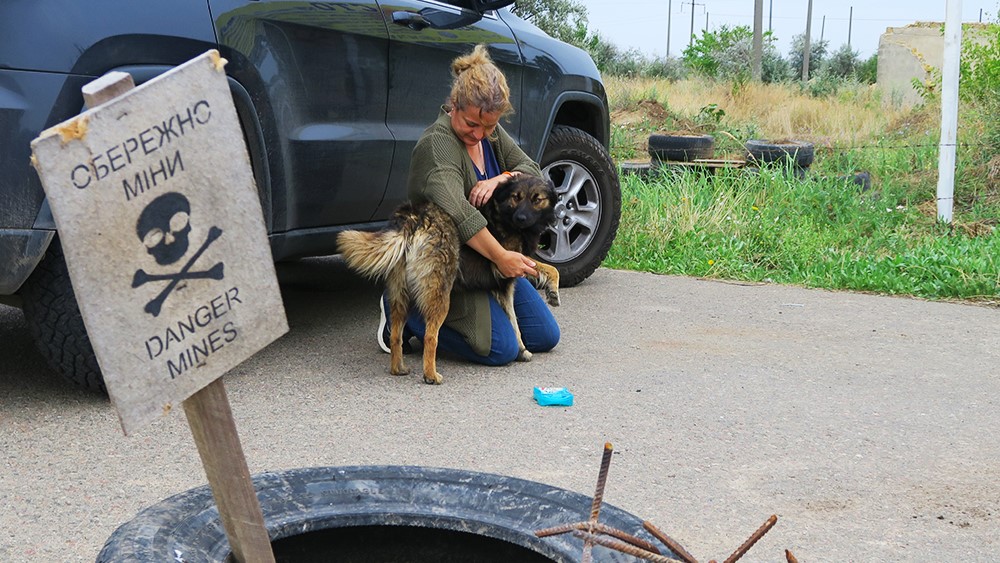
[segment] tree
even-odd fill
[[[533,24],[554,38],[582,47],[579,29],[587,30],[587,8],[577,0],[520,0],[511,6],[511,11],[523,19]],[[583,39],[587,39],[585,33]]]
[[[843,44],[840,48],[831,55],[824,63],[826,73],[832,76],[840,78],[846,78],[855,76],[860,63],[859,60],[859,53],[851,49],[849,45]]]
[[[753,32],[749,26],[730,27],[723,25],[712,32],[704,32],[692,45],[685,49],[682,55],[685,64],[695,72],[713,78],[745,80],[749,78],[752,61],[752,46]],[[785,79],[786,68],[774,44],[774,35],[770,32],[765,32],[764,37],[762,69],[762,79],[766,82],[775,82]]]
[[[820,67],[827,53],[829,41],[824,40],[820,41],[814,41],[810,40],[810,67],[808,76],[811,78]],[[789,55],[789,61],[793,69],[799,72],[800,77],[804,58],[803,56],[805,43],[805,38],[804,34],[799,34],[793,37],[791,44],[791,49]]]
[[[753,33],[749,26],[738,26],[731,28],[725,24],[713,31],[706,31],[682,52],[682,57],[686,65],[697,73],[714,78],[719,76],[720,66],[725,60],[725,53],[743,40],[752,41]]]
[[[860,62],[856,68],[856,77],[861,82],[869,84],[873,84],[877,82],[877,71],[878,59],[877,53],[872,55],[864,61]]]

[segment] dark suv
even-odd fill
[[[39,181],[29,163],[31,141],[41,131],[83,110],[81,86],[111,70],[128,71],[139,84],[214,47],[229,61],[226,69],[252,162],[275,261],[334,253],[335,233],[347,228],[377,229],[403,199],[411,151],[422,130],[432,123],[448,94],[450,60],[482,42],[508,78],[516,111],[503,125],[555,183],[559,196],[558,219],[544,238],[540,258],[560,268],[564,286],[586,279],[606,256],[618,226],[621,198],[617,172],[608,154],[609,118],[605,91],[593,61],[583,51],[553,39],[503,8],[512,0],[380,0],[314,1],[242,0],[101,1],[47,0],[0,2],[0,301],[21,306],[39,348],[56,370],[71,381],[90,389],[103,389],[103,381],[74,298],[53,219]]]

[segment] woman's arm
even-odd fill
[[[503,276],[510,278],[528,276],[538,277],[538,273],[534,268],[536,263],[526,256],[518,252],[505,249],[485,227],[469,239],[466,244],[495,264]]]
[[[520,172],[515,173],[504,173],[493,178],[479,181],[473,186],[469,196],[469,202],[474,206],[478,208],[483,206],[492,196],[493,192],[503,183],[511,179],[514,174],[520,174]]]

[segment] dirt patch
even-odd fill
[[[991,218],[973,221],[953,221],[953,228],[956,233],[960,233],[970,237],[991,236],[1000,220]],[[929,200],[916,205],[920,214],[929,218],[937,218],[937,202],[934,200]]]
[[[635,108],[619,110],[611,113],[611,121],[616,124],[623,125],[633,125],[645,123],[653,124],[657,124],[665,122],[671,117],[668,111],[658,101],[649,99],[639,101]]]
[[[995,181],[1000,181],[1000,153],[991,158],[987,165],[987,175],[988,179]]]

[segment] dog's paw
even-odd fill
[[[444,378],[440,374],[436,373],[432,373],[430,374],[424,374],[424,382],[428,384],[435,385],[441,384]]]
[[[546,293],[546,297],[548,304],[554,307],[558,307],[561,303],[558,291],[548,290]]]
[[[519,352],[518,358],[517,356],[517,361],[523,362],[527,362],[531,361],[532,357],[532,353],[525,349],[524,349]]]
[[[401,363],[399,366],[391,367],[390,370],[390,374],[396,376],[404,376],[410,374],[410,370],[403,365]]]

